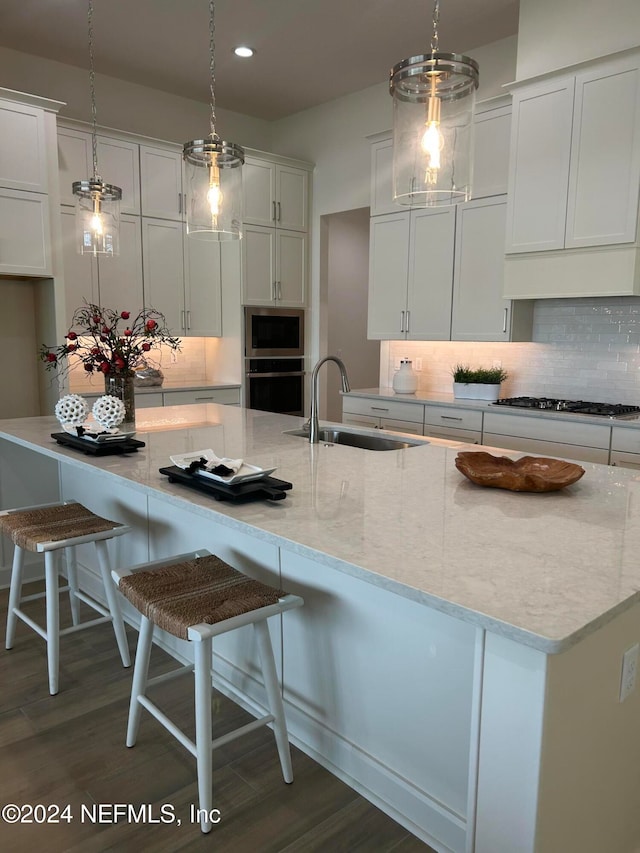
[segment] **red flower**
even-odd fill
[[[131,329],[127,327],[124,331],[124,335],[127,336],[127,337],[132,335],[132,331]]]
[[[86,363],[82,366],[84,366],[84,370],[88,372],[93,372],[93,365],[89,363]]]
[[[92,318],[93,322],[96,324],[98,324],[102,322],[102,319],[100,315],[94,314]]]
[[[157,326],[157,322],[156,321],[152,319],[148,319],[145,324],[145,329],[149,332],[153,331]]]
[[[146,352],[150,351],[151,349],[151,345],[147,342],[143,342],[141,345],[142,350]]]
[[[101,352],[100,348],[96,346],[95,346],[91,348],[90,353],[93,355],[99,355]]]
[[[76,350],[77,348],[77,344],[73,343],[69,343],[66,347],[67,352],[72,352]]]
[[[103,324],[102,330],[102,334],[107,335],[109,334],[111,330],[110,329],[108,326],[104,325]]]
[[[108,362],[107,361],[103,361],[100,365],[100,370],[105,374],[109,373],[110,371],[110,366]]]
[[[114,360],[114,362],[116,369],[120,370],[124,368],[125,366],[125,362],[123,358],[118,356]]]
[[[55,353],[47,353],[46,357],[46,361],[49,363],[53,363],[57,362],[57,357]]]
[[[128,311],[122,311],[120,315],[122,319],[126,320],[130,318],[130,312]]]
[[[77,339],[77,335],[75,332],[71,331],[66,335],[66,336],[68,340],[75,340]]]

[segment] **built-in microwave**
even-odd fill
[[[268,357],[275,358],[290,357],[304,357],[304,310],[295,308],[255,307],[245,306],[245,357],[249,358]]]

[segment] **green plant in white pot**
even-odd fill
[[[508,378],[508,373],[501,367],[472,369],[467,365],[457,364],[452,370],[454,397],[461,398],[494,401],[499,398],[501,382]]]

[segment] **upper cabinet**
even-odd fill
[[[640,51],[634,50],[532,81],[515,85],[513,92],[513,110],[506,235],[505,295],[518,298],[573,296],[631,295],[640,292],[640,280],[637,235],[640,176]]]
[[[177,220],[183,219],[185,210],[185,197],[183,191],[182,171],[183,163],[182,155],[179,151],[140,145],[140,170],[142,214],[149,217]]]
[[[0,101],[0,187],[9,188],[26,191],[44,193],[48,193],[48,177],[45,134],[44,111],[39,108],[7,101]]]
[[[244,196],[243,221],[250,224],[274,227],[289,230],[308,231],[309,213],[309,190],[310,174],[308,170],[247,155],[243,169],[243,192]]]

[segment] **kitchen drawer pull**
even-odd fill
[[[379,411],[388,412],[389,410],[388,408],[372,406],[370,407],[372,411]]]
[[[278,200],[277,205],[277,221],[280,222],[281,220],[281,204]]]
[[[195,401],[198,402],[211,402],[215,401],[213,396],[208,396],[206,397],[195,397]]]
[[[506,333],[507,329],[507,324],[508,308],[504,308],[503,325],[503,333]]]
[[[453,421],[457,421],[462,422],[464,418],[460,417],[450,416],[446,416],[440,415],[441,419]]]
[[[410,310],[406,310],[406,328],[405,330],[408,334],[410,331]]]
[[[401,313],[400,326],[400,331],[403,332],[405,331],[404,326],[404,321],[405,311],[403,310],[399,313]]]
[[[273,208],[272,217],[273,221],[277,221],[276,212],[276,204],[275,199],[272,203]]]

